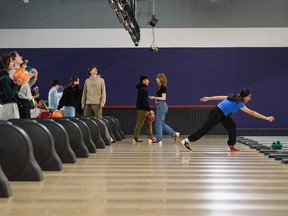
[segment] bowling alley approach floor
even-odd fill
[[[227,137],[205,137],[192,144],[193,152],[188,151],[179,143],[183,136],[174,145],[172,138],[165,138],[162,147],[157,144],[148,144],[147,139],[142,143],[132,144],[132,137],[128,137],[109,146],[104,149],[98,149],[96,154],[90,154],[90,158],[77,158],[77,164],[64,164],[62,172],[44,172],[44,180],[40,182],[10,182],[13,197],[0,199],[0,216],[29,216],[33,215],[66,216],[104,215],[111,216],[152,216],[156,215],[179,216],[237,216],[241,215],[250,216],[254,215],[269,216],[288,216],[288,165],[267,157],[257,151],[239,143],[235,146],[240,148],[242,152],[227,152]],[[287,136],[282,138],[288,140]]]

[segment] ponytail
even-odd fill
[[[243,98],[248,96],[250,95],[250,91],[248,89],[244,89],[238,94],[233,94],[228,96],[227,99],[233,101],[237,102],[238,103],[243,102]]]
[[[228,96],[227,99],[233,101],[237,102],[238,103],[242,102],[242,96],[241,98],[240,94],[232,94]]]

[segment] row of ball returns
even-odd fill
[[[48,119],[13,119],[6,121],[0,121],[0,197],[10,197],[12,194],[9,181],[43,181],[43,176],[42,171],[61,171],[63,168],[62,163],[76,163],[76,158],[88,158],[90,153],[96,153],[98,149],[102,149],[126,137],[121,129],[121,125],[118,119],[112,116],[107,116],[102,119],[94,117],[70,118]]]
[[[270,158],[274,158],[276,160],[281,160],[281,163],[286,164],[288,164],[288,142],[286,143],[282,143],[279,141],[268,142],[258,141],[249,138],[241,137],[237,137],[237,142],[238,142],[250,147],[252,149],[254,149],[267,156]]]

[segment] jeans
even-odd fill
[[[157,102],[156,113],[156,120],[155,124],[156,130],[156,137],[158,141],[162,141],[162,137],[163,137],[162,131],[163,131],[169,135],[173,136],[175,133],[175,131],[169,126],[165,123],[165,117],[168,112],[168,107],[166,102],[159,102],[158,104]]]
[[[227,142],[228,146],[232,146],[236,144],[236,125],[232,118],[228,115],[229,116],[225,116],[222,111],[217,105],[216,107],[211,110],[208,115],[208,117],[200,128],[190,135],[188,138],[189,141],[192,142],[197,140],[207,133],[219,123],[221,122],[224,127],[228,133],[229,138]]]
[[[75,117],[75,107],[71,106],[65,106],[63,107],[64,111],[64,117]]]

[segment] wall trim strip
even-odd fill
[[[288,47],[288,28],[160,28],[155,30],[156,45],[160,47],[220,47]],[[0,43],[0,48],[130,48],[135,47],[128,33],[123,29],[0,29],[1,38]],[[145,28],[141,30],[141,39],[138,47],[150,47],[152,42],[152,29]]]

